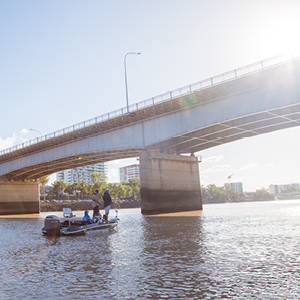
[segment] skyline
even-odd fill
[[[2,42],[0,61],[2,67],[0,71],[1,122],[0,133],[0,151],[38,136],[31,128],[37,130],[43,135],[126,106],[123,59],[127,52],[142,52],[139,56],[127,56],[127,66],[129,105],[177,88],[289,51],[298,53],[300,45],[296,38],[300,24],[297,14],[300,9],[300,3],[296,1],[254,1],[250,4],[244,1],[215,1],[208,4],[204,1],[158,1],[154,0],[141,3],[136,1],[117,1],[110,3],[103,1],[90,1],[86,3],[79,1],[53,1],[49,3],[14,1],[14,5],[6,0],[0,3],[0,34]],[[274,184],[300,183],[298,157],[300,128],[296,127],[245,139],[205,150],[198,153],[204,159],[200,166],[200,183],[206,185],[212,183],[220,186],[229,181],[227,177],[233,173],[231,182],[243,182],[245,191],[251,191]],[[136,158],[126,160],[109,162],[109,181],[117,181],[119,167],[136,163]]]

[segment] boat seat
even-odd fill
[[[76,217],[76,215],[73,215],[72,210],[71,208],[63,208],[63,217],[65,218],[69,218]]]

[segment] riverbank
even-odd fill
[[[276,196],[275,199],[276,200],[298,200],[300,199],[300,195],[286,195],[288,196],[282,195],[278,195],[280,196]]]
[[[40,211],[43,212],[63,211],[63,208],[71,208],[73,212],[74,211],[79,210],[92,210],[92,204],[93,203],[89,202],[67,201],[69,202],[60,202],[40,203]],[[114,200],[111,206],[111,209],[132,208],[140,208],[141,206],[141,201],[140,199],[138,200]],[[101,211],[102,207],[100,207]]]

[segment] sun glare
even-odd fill
[[[287,12],[277,12],[277,14],[273,14],[265,19],[262,28],[264,28],[263,32],[264,36],[263,38],[265,42],[263,46],[266,53],[274,54],[278,54],[283,53],[293,57],[297,57],[300,56],[300,40],[299,36],[300,30],[300,18],[296,15],[298,12],[285,11]]]

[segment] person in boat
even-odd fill
[[[109,193],[109,188],[106,188],[106,191],[105,191],[103,196],[104,206],[105,213],[104,218],[105,221],[108,221],[108,217],[111,203],[112,203],[112,201],[111,197]]]
[[[89,224],[93,223],[91,219],[90,218],[88,210],[86,210],[85,213],[84,217],[82,219],[82,221],[88,222],[86,223]]]
[[[97,190],[96,189],[92,196],[92,198],[91,196],[92,200],[93,216],[93,220],[95,216],[101,216],[99,210],[100,201],[98,195],[99,191]]]

